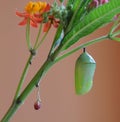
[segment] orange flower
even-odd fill
[[[42,22],[43,19],[41,18],[39,18],[33,15],[26,13],[28,12],[21,13],[17,11],[16,14],[17,16],[25,18],[18,24],[22,26],[27,24],[28,20],[30,20],[30,25],[34,27],[38,27],[38,23]]]
[[[33,13],[39,12],[41,6],[40,6],[38,2],[32,2],[30,1],[25,7],[25,11],[30,14],[35,14]]]
[[[39,25],[37,24],[43,21],[42,14],[50,9],[49,3],[48,5],[46,2],[42,2],[38,1],[40,2],[29,2],[25,7],[25,12],[22,13],[17,11],[16,14],[18,16],[24,18],[19,24],[20,25],[26,25],[28,21],[29,19],[30,21],[30,25],[34,27],[37,27]]]
[[[55,18],[55,17],[51,15],[50,17],[49,15],[49,19],[47,23],[45,23],[43,30],[43,32],[47,32],[50,28],[53,23],[53,25],[56,29],[59,25],[60,21],[56,19]]]

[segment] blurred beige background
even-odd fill
[[[94,81],[94,85],[92,91],[86,95],[82,96],[76,96],[74,88],[74,68],[76,59],[80,55],[81,51],[79,51],[73,55],[65,59],[54,66],[43,79],[41,86],[41,90],[42,108],[38,111],[34,111],[33,105],[36,100],[36,90],[34,90],[12,119],[11,122],[39,122],[77,122],[119,122],[120,120],[120,67],[120,55],[119,57],[120,49],[120,43],[115,42],[110,40],[105,41],[101,42],[87,48],[88,52],[94,57],[97,63],[97,68],[95,74]],[[25,27],[20,27],[17,25],[21,19],[15,15],[16,8],[21,11],[23,7],[29,0],[5,0],[0,2],[0,13],[1,17],[0,22],[0,119],[4,115],[11,103],[21,74],[29,53],[27,49],[25,38]],[[42,64],[46,57],[50,47],[51,42],[53,38],[52,36],[55,30],[51,30],[48,37],[39,52],[37,56],[34,60],[29,72],[29,75],[26,80],[24,87],[33,76]],[[109,25],[104,28],[100,29],[88,37],[82,40],[84,41],[92,39],[106,33],[109,29],[111,25]],[[48,2],[52,2],[52,0]]]

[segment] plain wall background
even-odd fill
[[[87,48],[87,51],[93,56],[97,63],[97,68],[95,74],[94,80],[94,84],[92,90],[87,95],[81,96],[76,96],[74,88],[74,70],[75,62],[81,52],[80,50],[76,53],[56,64],[48,73],[43,79],[40,88],[41,97],[42,101],[42,108],[38,111],[34,111],[33,105],[36,100],[36,90],[34,90],[21,107],[17,112],[15,116],[11,120],[11,122],[25,122],[27,121],[32,122],[36,121],[43,122],[101,122],[119,122],[120,120],[120,84],[120,80],[119,76],[120,72],[120,55],[119,57],[120,49],[120,43],[109,40],[101,42]],[[25,37],[25,27],[20,27],[17,25],[21,20],[21,18],[15,16],[16,8],[22,12],[24,6],[29,0],[16,0],[8,1],[10,0],[5,0],[1,1],[0,8],[0,13],[1,17],[0,22],[0,119],[4,115],[11,103],[21,74],[24,66],[29,55],[26,44]],[[28,82],[33,76],[45,60],[50,47],[55,29],[51,29],[48,37],[41,48],[38,52],[38,54],[34,60],[30,69],[29,74],[24,85],[24,88]],[[81,40],[84,41],[92,39],[108,32],[111,25],[110,25],[98,30],[86,38]],[[52,2],[52,0],[48,2]],[[35,29],[32,30],[35,31]]]

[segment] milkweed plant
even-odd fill
[[[92,56],[87,53],[85,49],[89,46],[107,39],[120,42],[120,32],[119,28],[120,22],[120,15],[119,17],[120,9],[120,0],[65,0],[67,1],[61,0],[56,0],[51,4],[41,1],[31,1],[26,4],[22,12],[16,10],[16,16],[20,18],[19,26],[26,28],[26,41],[28,50],[30,54],[27,61],[22,73],[13,101],[10,107],[6,113],[1,120],[1,122],[8,122],[26,99],[33,89],[37,88],[38,90],[37,98],[34,104],[34,109],[37,110],[41,108],[41,102],[39,88],[40,90],[40,83],[42,78],[53,65],[81,49],[83,49],[83,52],[78,58],[75,65],[75,88],[76,94],[81,95],[88,93],[91,89],[93,85],[93,80],[94,74],[96,67],[96,63]],[[56,28],[56,32],[53,39],[47,58],[43,64],[39,69],[23,91],[21,90],[26,77],[28,75],[28,71],[32,63],[33,58],[38,54],[38,50],[42,45],[47,37],[48,33],[51,33],[51,28]],[[111,27],[107,34],[86,42],[84,42],[76,47],[72,47],[76,42],[80,41],[83,37],[88,36],[99,28],[104,26],[109,23],[113,23]],[[32,35],[31,30],[35,27],[38,31],[35,39],[33,45],[30,38]]]

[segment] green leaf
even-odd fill
[[[73,4],[75,0],[68,0],[67,2],[67,6],[72,5],[73,5]]]
[[[73,15],[72,16],[70,20],[69,18],[70,21],[68,27],[66,29],[65,33],[69,32],[73,26],[74,24],[75,23],[79,21],[80,19],[81,18],[82,18],[84,14],[86,14],[87,11],[86,8],[91,1],[92,0],[76,0],[78,1],[74,2],[72,10],[73,11]]]
[[[75,9],[79,7],[77,6],[81,6],[82,1],[86,1],[84,0],[75,0],[73,4],[73,11],[77,10]]]
[[[62,42],[62,44],[65,46],[62,48],[66,49],[73,45],[75,43],[81,38],[88,35],[89,34],[90,34],[97,29],[105,24],[110,23],[113,18],[116,14],[120,13],[120,1],[116,0],[111,0],[110,2],[101,6],[100,6],[92,11],[81,20],[83,21],[78,22],[64,38]]]
[[[88,9],[87,11],[89,4],[90,4],[92,0],[84,0],[80,2],[82,3],[81,4],[79,8],[77,13],[73,22],[74,24],[73,25],[77,22],[81,20],[83,17],[84,16],[87,14],[88,14]]]

